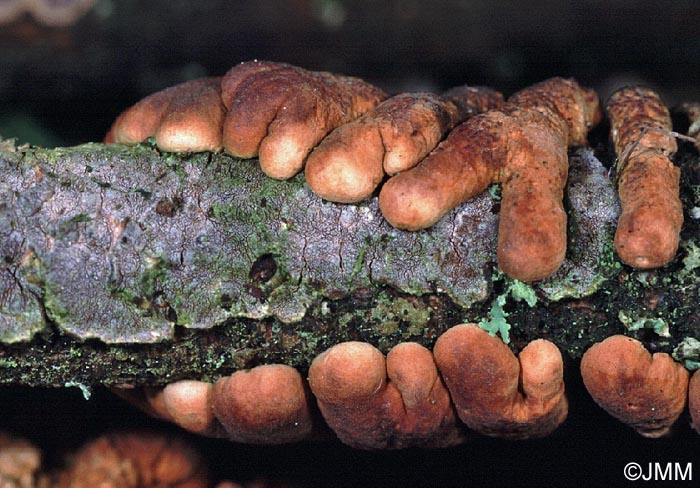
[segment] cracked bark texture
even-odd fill
[[[382,218],[375,198],[355,206],[325,202],[308,190],[302,175],[284,183],[266,178],[255,161],[242,161],[223,155],[164,155],[147,146],[131,148],[93,144],[61,149],[17,148],[6,142],[0,148],[0,341],[0,383],[37,385],[160,384],[182,378],[213,379],[237,369],[275,361],[303,368],[322,350],[344,340],[369,341],[385,351],[398,342],[413,340],[430,346],[441,332],[462,321],[484,319],[495,299],[509,283],[494,270],[499,199],[487,192],[460,206],[427,231],[407,232],[392,228]],[[617,217],[617,201],[606,171],[590,150],[582,149],[572,155],[568,195],[570,254],[558,274],[532,287],[539,304],[526,306],[514,295],[508,302],[514,349],[536,337],[549,336],[574,357],[585,346],[619,330],[614,315],[617,309],[601,302],[582,314],[570,305],[586,296],[596,296],[620,269],[611,252],[611,228]],[[547,331],[550,316],[563,324],[557,333]],[[582,323],[585,329],[571,328],[571,321]],[[610,328],[591,326],[602,319]]]

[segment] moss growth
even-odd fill
[[[504,309],[505,304],[506,306],[507,294],[500,295],[493,301],[487,317],[481,320],[478,324],[481,328],[487,331],[491,336],[500,335],[504,343],[510,343],[510,333],[511,325],[507,320],[509,315]]]
[[[534,290],[531,286],[526,283],[516,280],[509,280],[508,290],[516,301],[525,301],[530,307],[534,307],[537,302],[537,296]]]
[[[672,354],[675,360],[682,362],[688,371],[695,371],[700,369],[700,341],[692,337],[687,337],[682,340],[674,350]]]
[[[487,315],[478,322],[478,325],[485,330],[492,336],[499,334],[506,345],[510,343],[510,333],[511,325],[508,321],[509,314],[505,309],[508,297],[512,297],[517,302],[524,302],[530,307],[535,307],[538,301],[535,291],[531,286],[523,282],[506,277],[499,269],[492,277],[493,281],[505,283],[505,290],[494,299]]]
[[[625,311],[619,311],[618,316],[621,323],[630,331],[639,331],[645,329],[652,330],[657,335],[663,337],[670,337],[670,334],[668,324],[662,317],[631,317],[627,315]]]
[[[1,358],[0,356],[0,368],[15,368],[19,366],[19,364],[16,360]]]
[[[90,210],[75,207],[73,226],[85,247],[56,245],[50,254],[38,247],[36,257],[27,257],[21,270],[22,287],[40,299],[49,321],[38,311],[33,320],[44,331],[31,343],[0,349],[5,366],[0,382],[61,386],[73,380],[84,385],[128,383],[159,384],[181,378],[214,379],[231,371],[267,362],[282,362],[304,369],[316,354],[339,341],[354,340],[370,341],[385,352],[400,341],[418,341],[429,347],[446,328],[466,320],[483,320],[516,351],[533,339],[547,337],[571,357],[577,357],[593,343],[618,332],[638,337],[657,350],[671,351],[685,337],[700,337],[697,235],[700,223],[690,218],[686,221],[679,258],[665,269],[639,272],[620,264],[613,253],[610,224],[603,209],[597,209],[595,224],[576,218],[568,267],[550,281],[528,285],[510,281],[493,272],[497,215],[488,193],[458,208],[432,229],[414,234],[391,229],[380,219],[375,200],[360,206],[341,206],[324,202],[310,194],[301,177],[285,183],[268,181],[251,162],[240,162],[222,155],[160,156],[150,148],[94,145],[60,150],[2,154],[3,171],[25,171],[29,178],[38,164],[43,168],[45,185],[57,184],[55,195],[72,208],[80,203],[95,209],[94,201],[81,202],[76,196],[102,195],[103,212],[124,223],[120,240],[113,240],[104,219],[91,217]],[[697,158],[684,162],[685,181],[700,181]],[[159,201],[180,201],[167,215],[155,211]],[[274,274],[268,268],[254,269],[265,255],[274,261]],[[586,208],[588,200],[570,201],[570,213]],[[78,279],[81,273],[91,273],[91,288]],[[46,217],[41,230],[60,227]],[[25,253],[12,250],[3,253],[19,260]],[[695,194],[685,185],[684,204]],[[595,194],[596,185],[589,184],[584,196]],[[28,195],[26,216],[34,211]],[[586,237],[589,227],[603,232]],[[664,322],[671,337],[662,337]],[[1,228],[19,228],[13,222]],[[42,199],[41,190],[30,197]]]

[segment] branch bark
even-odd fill
[[[698,291],[697,280],[689,278],[695,265],[676,262],[676,269],[640,274],[620,265],[612,254],[612,233],[618,205],[610,179],[590,150],[581,149],[572,156],[568,191],[569,247],[567,262],[555,276],[532,287],[508,280],[494,269],[499,201],[495,192],[482,194],[456,209],[429,230],[413,233],[396,230],[383,221],[375,198],[356,206],[326,203],[309,191],[301,175],[286,183],[265,178],[255,161],[240,161],[224,155],[164,155],[147,146],[132,148],[94,144],[61,149],[16,148],[5,140],[0,151],[0,384],[55,386],[70,384],[157,384],[181,378],[213,379],[234,370],[268,362],[281,362],[303,368],[322,350],[344,340],[366,340],[386,350],[398,342],[413,340],[430,346],[445,329],[467,320],[505,320],[493,308],[506,312],[514,349],[535,337],[547,336],[575,358],[591,343],[621,330],[620,310],[634,321],[661,315],[676,334],[661,347],[670,347],[700,327],[695,299],[675,316],[664,302],[651,308],[644,297],[658,291],[665,300],[683,304]],[[697,159],[684,170],[697,171]],[[686,238],[685,250],[696,244]]]

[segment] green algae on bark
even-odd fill
[[[222,155],[164,155],[147,146],[131,148],[92,144],[53,150],[10,147],[0,152],[0,246],[4,258],[0,291],[0,383],[62,386],[66,384],[156,384],[187,377],[209,379],[261,363],[280,362],[304,368],[317,353],[345,339],[369,341],[385,351],[398,342],[413,340],[431,346],[437,336],[453,324],[483,319],[503,289],[494,276],[498,203],[487,192],[457,208],[430,230],[413,233],[395,230],[382,220],[375,198],[358,205],[339,205],[323,201],[308,190],[301,175],[286,183],[265,178],[254,161],[241,161]],[[634,310],[620,277],[638,275],[617,263],[610,246],[617,205],[611,182],[590,150],[581,149],[572,155],[568,199],[570,251],[560,273],[533,286],[537,304],[503,300],[515,349],[534,337],[547,337],[575,358],[586,346],[618,331],[620,307],[647,318],[655,315]],[[668,320],[672,336],[678,324]],[[607,303],[608,296],[616,296],[618,303]]]
[[[425,233],[407,233],[391,228],[381,217],[375,200],[363,205],[346,206],[324,202],[309,191],[301,177],[285,183],[266,178],[253,162],[202,154],[189,157],[160,156],[148,148],[125,148],[88,145],[70,149],[32,150],[3,157],[2,242],[8,276],[2,291],[11,307],[2,306],[3,317],[21,315],[25,322],[51,323],[60,330],[81,339],[95,338],[108,343],[146,343],[172,339],[175,324],[189,328],[210,328],[230,318],[275,319],[285,323],[299,322],[322,297],[336,298],[361,288],[389,286],[413,295],[441,292],[464,308],[488,296],[488,282],[481,268],[492,258],[495,218],[486,196],[455,212],[453,217]],[[1,332],[4,342],[30,339],[30,331],[16,338],[7,318]]]

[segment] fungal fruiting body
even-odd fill
[[[502,109],[488,110],[501,104],[501,95],[489,90],[458,87],[440,96],[429,94],[401,94],[382,103],[387,94],[362,80],[323,72],[313,72],[285,64],[265,62],[247,62],[234,67],[223,77],[192,81],[151,95],[121,114],[106,137],[107,142],[135,143],[153,135],[159,148],[174,151],[222,150],[241,158],[258,156],[262,170],[273,179],[288,179],[303,168],[310,153],[306,177],[311,189],[326,199],[341,202],[355,202],[370,196],[387,174],[392,176],[380,191],[379,202],[384,217],[396,227],[413,231],[431,226],[448,211],[496,182],[503,186],[498,243],[498,262],[508,276],[524,281],[540,280],[552,274],[562,263],[566,249],[566,216],[562,201],[568,171],[567,146],[585,143],[587,132],[600,118],[597,95],[569,80],[553,78],[516,93]],[[437,148],[429,152],[452,126],[475,113],[486,110],[457,126]]]
[[[342,442],[353,447],[369,449],[388,448],[401,448],[413,446],[432,447],[444,447],[460,443],[463,439],[463,434],[455,415],[448,392],[440,376],[430,351],[417,343],[402,343],[393,348],[386,357],[377,349],[368,343],[358,342],[345,342],[332,347],[315,358],[309,370],[309,384],[325,420]]]
[[[568,167],[567,146],[584,143],[588,130],[600,120],[600,113],[597,96],[591,91],[580,87],[571,80],[552,78],[513,95],[504,107],[477,115],[456,127],[442,143],[418,165],[387,180],[380,193],[379,202],[384,217],[393,225],[401,229],[418,230],[432,226],[448,211],[495,183],[503,184],[498,243],[498,259],[500,268],[511,277],[524,281],[542,280],[558,269],[564,257],[566,248],[566,215],[562,202]]]
[[[221,130],[225,114],[221,99],[221,78],[204,78],[183,83],[163,90],[150,95],[122,113],[116,120],[105,138],[105,142],[116,142],[128,144],[136,144],[154,136],[157,147],[165,151],[180,152],[198,152],[205,151],[218,152],[222,149]]]
[[[388,449],[412,447],[445,447],[463,443],[469,436],[469,429],[490,436],[519,439],[544,436],[556,429],[567,416],[568,404],[564,392],[562,356],[556,346],[545,340],[533,341],[516,357],[504,343],[473,324],[454,326],[441,336],[432,351],[416,343],[399,343],[385,356],[371,344],[360,342],[340,343],[319,354],[311,363],[306,380],[295,369],[284,365],[262,365],[222,378],[213,385],[189,380],[176,382],[143,395],[143,391],[120,392],[141,408],[194,432],[213,437],[226,437],[237,442],[276,444],[315,438],[320,434],[318,413],[343,444],[360,449]],[[314,398],[319,410],[312,408]]]
[[[380,103],[387,96],[383,91],[357,78],[305,70],[288,64],[252,61],[239,64],[230,70],[221,78],[209,78],[190,81],[161,91],[147,97],[119,115],[104,141],[133,144],[154,136],[156,144],[161,150],[177,152],[225,151],[237,157],[248,158],[258,156],[261,167],[268,176],[278,179],[289,179],[301,170],[310,151],[333,129],[356,118]]]
[[[311,437],[313,429],[313,418],[308,384],[296,369],[286,365],[270,364],[236,372],[229,376],[224,376],[212,384],[204,381],[182,380],[171,383],[161,388],[148,387],[141,389],[112,389],[120,396],[151,415],[176,424],[188,431],[208,437],[227,438],[236,442],[255,444],[276,444],[299,441]]]
[[[607,104],[607,110],[611,125],[611,136],[618,158],[618,189],[622,209],[615,236],[615,247],[618,254],[625,263],[638,268],[655,268],[667,264],[675,256],[679,242],[679,236],[683,220],[683,210],[679,195],[680,169],[673,164],[671,158],[678,148],[675,139],[669,132],[672,128],[669,112],[656,93],[649,89],[641,87],[622,88],[611,96]]]
[[[286,64],[263,62],[241,63],[229,71],[222,80],[222,99],[227,112],[223,128],[223,144],[226,152],[241,158],[259,157],[261,167],[268,176],[277,179],[287,179],[302,171],[307,154],[333,129],[354,119],[371,109],[386,98],[386,94],[381,90],[357,78],[337,75],[326,72],[313,72]]]
[[[682,364],[675,362],[667,353],[649,353],[640,341],[620,335],[616,335],[594,345],[584,353],[581,362],[581,374],[586,388],[596,402],[611,415],[633,428],[646,437],[659,437],[669,433],[672,426],[684,410],[688,393],[688,372]]]
[[[297,370],[287,365],[272,364],[260,366],[250,370],[238,371],[232,375],[218,380],[214,386],[212,405],[214,414],[225,430],[228,438],[234,441],[259,444],[273,444],[300,441],[309,437],[313,427],[308,398],[308,387]]]
[[[5,488],[29,488],[33,487],[39,470],[41,465],[42,458],[41,453],[38,448],[25,439],[14,437],[0,431],[0,487]]]
[[[700,372],[696,370],[693,374],[689,381],[688,394],[688,408],[691,418],[691,425],[696,432],[700,434]]]
[[[199,454],[180,439],[153,434],[129,433],[103,435],[82,447],[73,457],[68,467],[58,475],[50,486],[62,488],[120,487],[125,488],[158,487],[187,488],[203,488],[210,486],[206,468]]]
[[[410,169],[425,157],[456,124],[475,114],[501,105],[503,100],[499,93],[486,88],[462,86],[453,89],[440,96],[430,93],[405,93],[389,98],[359,118],[336,129],[324,139],[308,158],[305,170],[306,180],[313,192],[330,201],[345,203],[357,202],[369,198],[387,174],[391,175]]]
[[[379,194],[379,207],[388,222],[399,229],[418,230],[432,226],[450,210],[495,183],[502,185],[497,251],[498,265],[509,277],[524,281],[542,280],[560,268],[566,252],[566,215],[562,198],[568,175],[567,147],[585,143],[589,129],[602,118],[597,96],[570,79],[552,78],[514,94],[504,106],[498,93],[459,87],[440,96],[424,93],[399,95],[386,100],[384,92],[360,80],[276,63],[254,62],[237,65],[224,76],[185,83],[149,96],[118,117],[106,141],[136,143],[153,136],[159,148],[174,151],[225,151],[242,159],[258,156],[263,172],[276,179],[287,179],[306,167],[309,188],[327,200],[350,203],[369,198],[388,176]],[[370,343],[342,342],[319,355],[310,366],[308,380],[290,366],[268,365],[234,373],[213,383],[182,381],[132,397],[145,409],[193,432],[245,442],[270,444],[308,439],[314,434],[314,415],[319,413],[344,444],[368,449],[416,446],[448,446],[465,440],[464,425],[481,434],[510,438],[546,436],[564,421],[568,409],[563,380],[563,360],[557,347],[545,340],[532,341],[517,358],[503,342],[470,323],[449,330],[438,339],[432,352],[415,343],[398,344],[386,357]],[[683,217],[678,193],[679,172],[670,159],[676,147],[667,110],[653,92],[638,87],[617,91],[608,102],[613,142],[621,163],[618,172],[622,211],[615,239],[617,252],[626,263],[642,268],[662,266],[675,256]],[[684,408],[689,374],[666,354],[649,354],[639,342],[617,335],[592,347],[582,358],[581,371],[587,390],[604,409],[649,438],[666,434]],[[696,429],[700,419],[700,400],[690,401]],[[697,397],[698,379],[690,384]]]
[[[543,340],[533,341],[522,350],[518,359],[499,338],[490,336],[487,332],[473,324],[461,324],[450,329],[438,338],[434,350],[435,360],[447,385],[460,418],[468,427],[482,434],[499,437],[521,439],[545,436],[552,432],[565,420],[568,410],[568,404],[564,390],[562,357],[557,347],[550,342]]]

